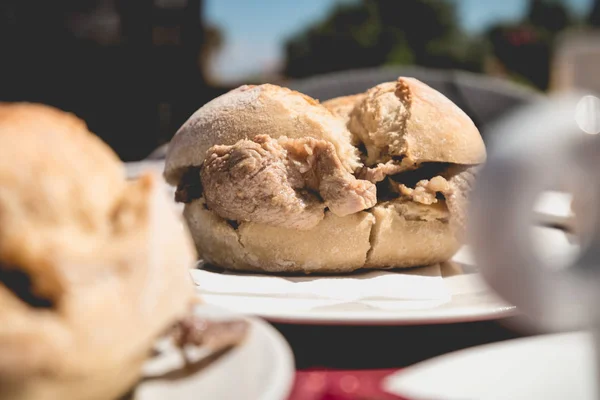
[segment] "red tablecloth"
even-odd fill
[[[399,397],[383,392],[380,385],[383,379],[393,373],[422,361],[458,350],[525,336],[513,331],[501,321],[482,321],[453,324],[410,326],[355,326],[274,324],[279,332],[285,337],[293,351],[297,369],[295,383],[288,400],[398,400]]]
[[[343,371],[335,370],[315,370],[297,371],[295,381],[289,400],[407,400],[391,394],[384,392],[381,387],[382,380],[389,375],[397,371],[392,369],[364,370],[347,370]]]

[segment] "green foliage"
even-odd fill
[[[531,0],[529,3],[529,8],[526,21],[538,29],[556,33],[565,29],[572,24],[573,19],[564,3],[560,0]]]
[[[430,67],[447,68],[458,68],[480,71],[483,65],[483,53],[477,50],[479,44],[461,33],[457,18],[454,3],[440,0],[365,0],[358,3],[341,5],[335,8],[325,20],[309,28],[288,41],[286,48],[286,76],[299,77],[340,70],[375,66],[385,64],[416,64]]]
[[[377,22],[377,10],[370,6],[362,4],[358,5],[339,5],[326,20],[311,27],[307,30],[288,42],[286,47],[287,57],[286,73],[290,76],[305,76],[317,73],[333,71],[341,69],[382,64],[384,60],[381,54],[377,54],[374,50],[382,29]]]
[[[456,13],[455,2],[450,0],[365,0],[336,7],[326,19],[289,40],[286,47],[286,75],[292,77],[302,77],[320,73],[390,64],[414,64],[431,68],[460,69],[483,73],[487,60],[494,59],[502,66],[506,76],[543,90],[548,87],[550,72],[550,62],[556,37],[562,32],[581,23],[572,16],[564,0],[529,0],[526,16],[520,21],[499,24],[492,27],[481,37],[468,36],[461,28]],[[594,0],[592,11],[586,22],[600,27],[600,0]]]

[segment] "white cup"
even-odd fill
[[[552,98],[526,108],[505,120],[489,132],[491,138],[489,157],[479,176],[471,198],[470,221],[470,240],[477,263],[485,280],[502,297],[513,304],[539,328],[548,331],[559,331],[600,327],[600,201],[600,136],[587,133],[581,129],[581,93]],[[572,192],[575,200],[585,198],[585,206],[578,214],[579,226],[587,226],[587,237],[578,256],[572,264],[559,269],[551,267],[535,250],[531,231],[534,203],[544,191],[558,188]],[[588,112],[586,118],[598,118]],[[583,121],[583,126],[590,126],[590,121]]]

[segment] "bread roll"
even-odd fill
[[[324,220],[311,230],[303,231],[243,221],[236,229],[212,211],[206,209],[201,199],[186,205],[184,213],[195,241],[200,244],[199,248],[208,249],[203,255],[206,262],[231,269],[245,271],[284,273],[310,272],[325,273],[341,273],[363,268],[370,246],[370,234],[376,218],[370,213],[362,212],[339,218],[331,213],[326,214]]]
[[[169,147],[166,159],[165,177],[168,182],[175,185],[179,182],[183,171],[191,166],[200,166],[204,160],[207,150],[215,144],[231,145],[242,139],[252,138],[257,135],[266,134],[273,138],[284,136],[291,138],[312,137],[329,141],[334,145],[346,168],[351,172],[360,165],[356,148],[351,145],[350,135],[343,123],[315,100],[300,93],[274,85],[266,84],[257,86],[245,85],[215,99],[205,105],[188,119],[175,135]]]
[[[350,120],[350,116],[356,105],[360,102],[365,98],[366,94],[363,93],[359,94],[340,97],[328,100],[322,103],[326,108],[330,110],[333,114],[341,118],[344,122],[347,125]]]
[[[0,400],[116,399],[136,382],[156,338],[187,312],[193,295],[193,286],[188,271],[196,256],[192,242],[173,213],[156,176],[147,175],[130,182],[125,180],[122,164],[111,150],[87,129],[84,123],[74,116],[49,107],[31,104],[0,104],[0,231]]]
[[[367,151],[366,165],[371,165],[387,161],[393,157],[404,157],[413,162],[442,162],[460,164],[479,164],[485,162],[486,152],[479,132],[470,118],[457,106],[442,94],[414,78],[400,78],[395,82],[383,83],[369,90],[350,115],[349,129],[365,144]]]
[[[399,78],[397,82],[384,83],[362,94],[329,100],[322,105],[304,95],[271,85],[238,88],[214,100],[196,112],[175,135],[167,156],[165,174],[168,181],[178,186],[179,199],[185,203],[184,213],[198,249],[206,261],[228,269],[284,273],[341,273],[363,268],[388,268],[426,265],[448,260],[460,246],[464,230],[464,208],[476,166],[485,160],[485,147],[477,129],[465,113],[444,96],[413,78]]]

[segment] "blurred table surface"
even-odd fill
[[[398,370],[427,359],[454,351],[479,345],[527,336],[517,332],[511,328],[511,319],[504,320],[450,324],[415,326],[323,326],[280,324],[272,324],[287,340],[294,354],[297,369],[296,378],[289,400],[301,400],[399,399],[381,391],[380,384],[382,379]]]

